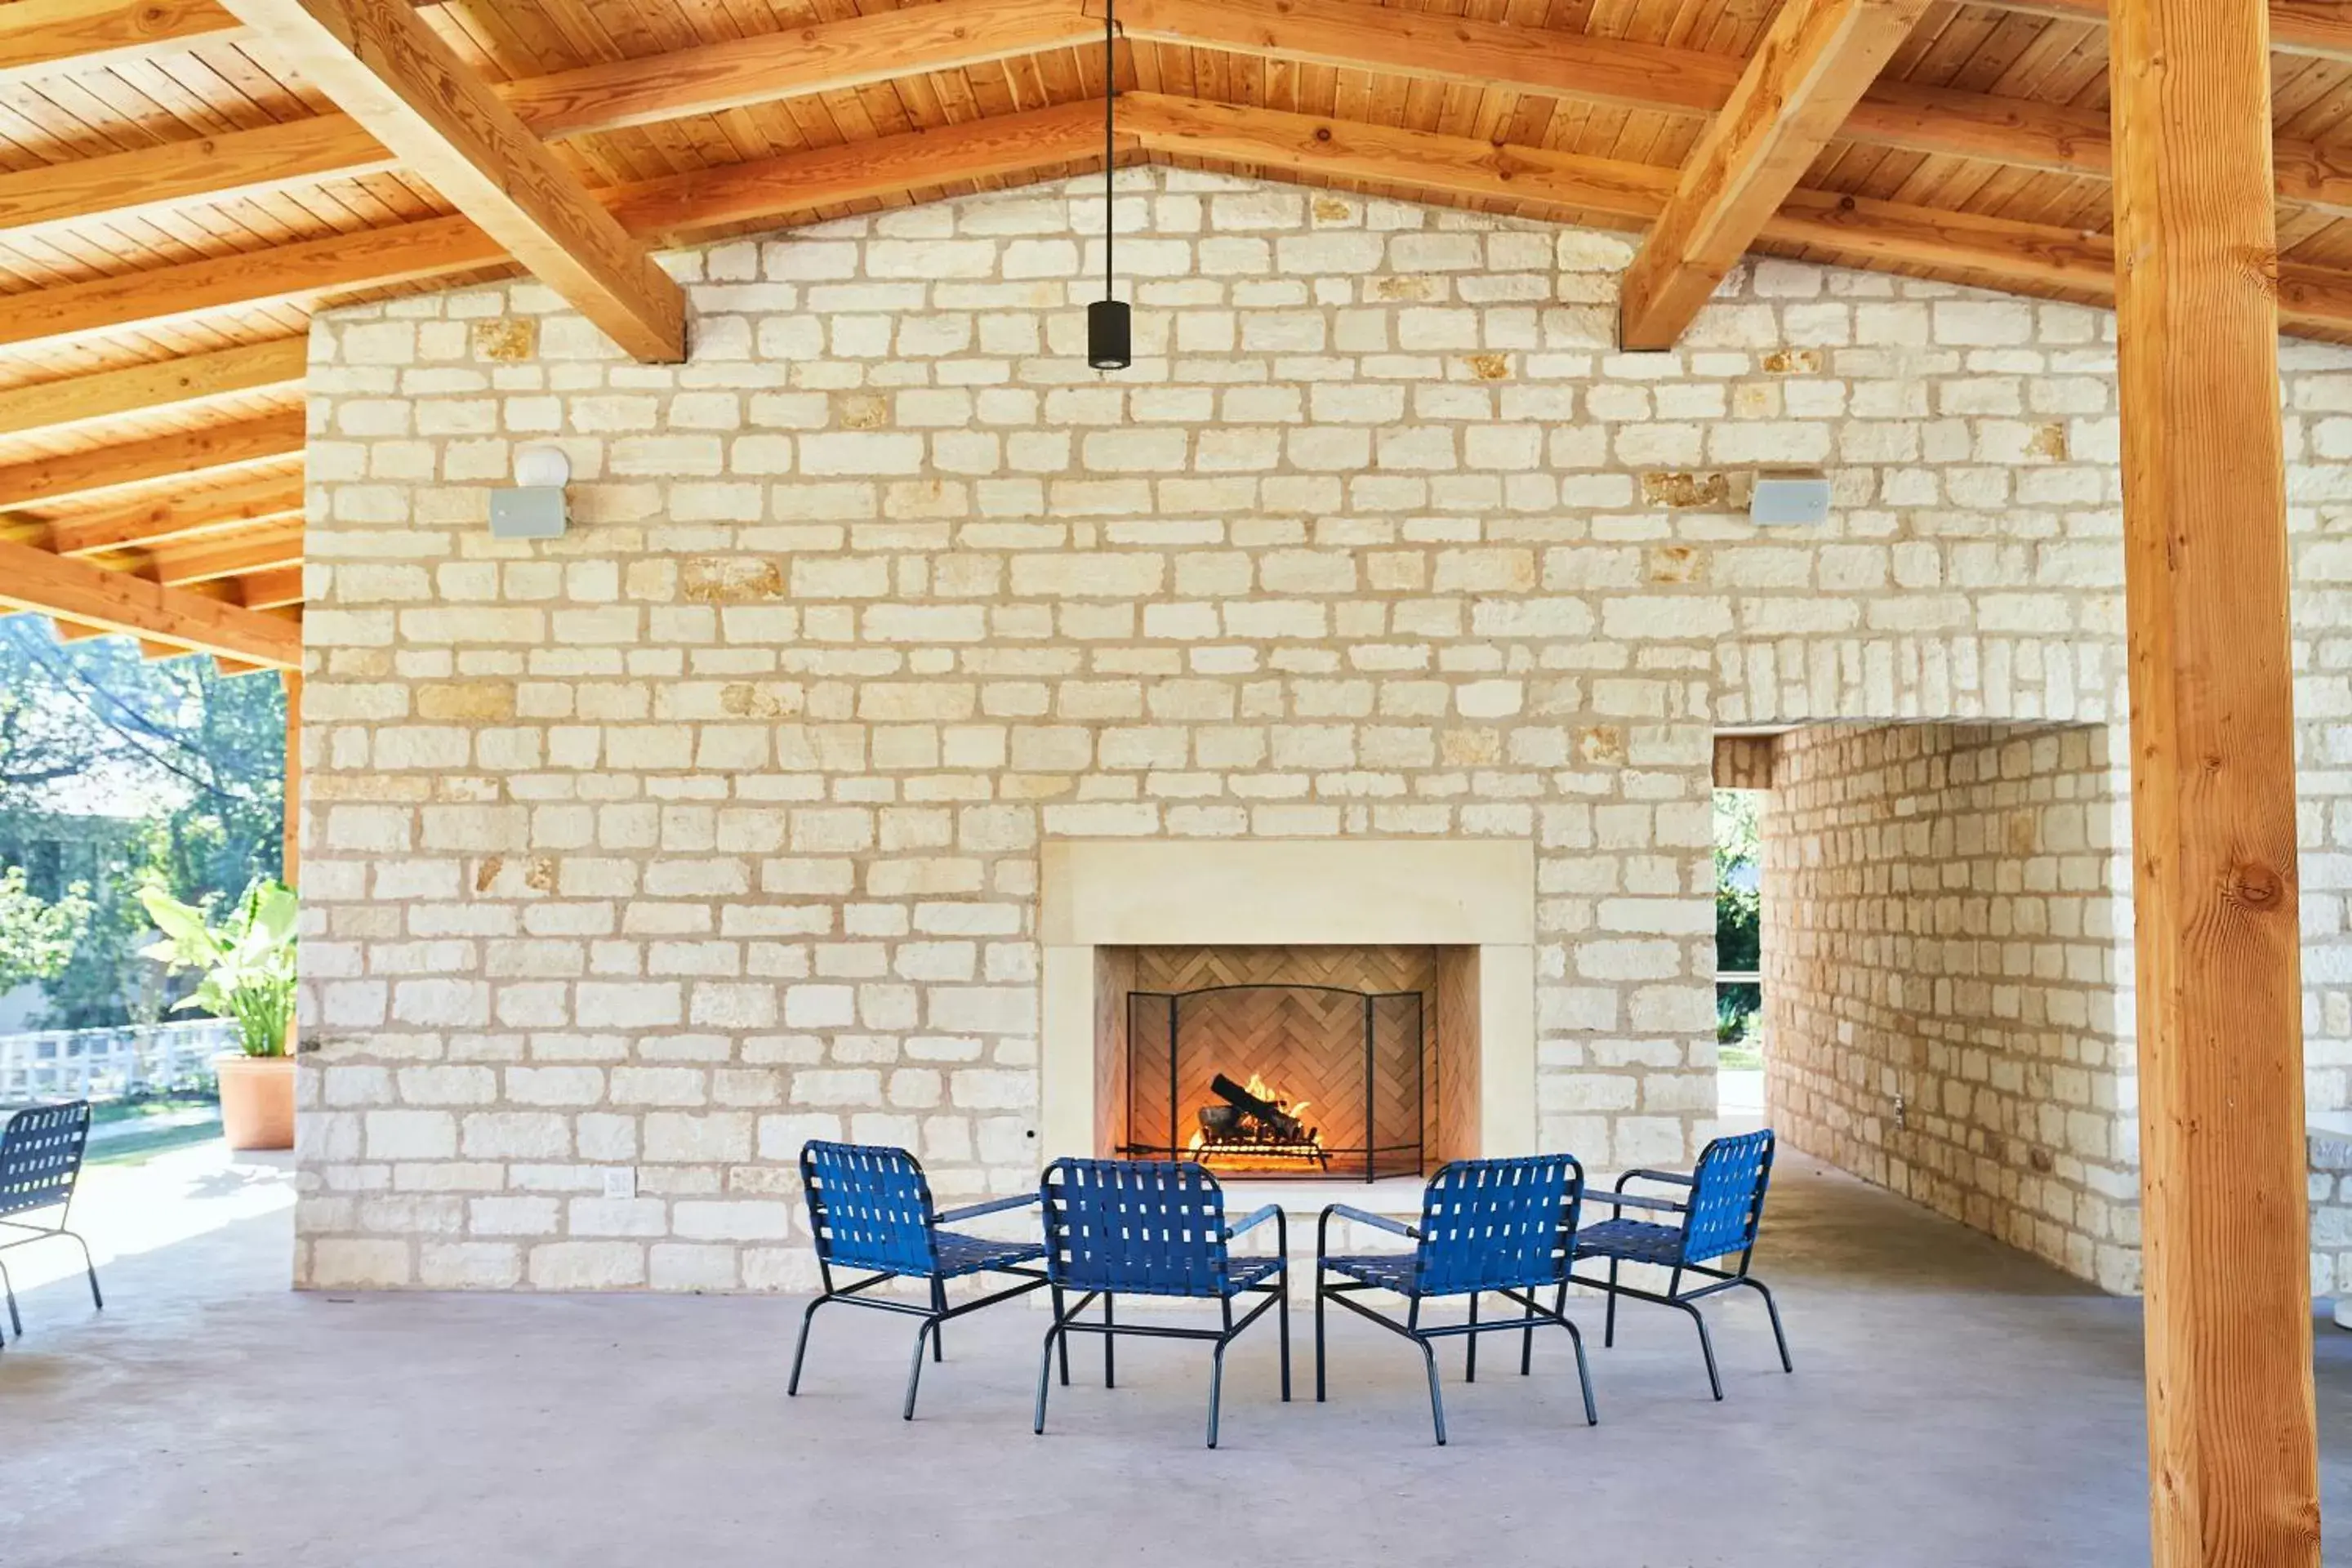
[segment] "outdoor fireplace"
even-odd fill
[[[1143,965],[1200,982],[1180,990],[1151,987],[1144,974],[1125,998],[1124,1135],[1117,1152],[1130,1158],[1192,1158],[1223,1173],[1268,1176],[1341,1176],[1364,1180],[1422,1173],[1427,1150],[1434,1047],[1424,990],[1427,952],[1401,953],[1382,975],[1369,974],[1360,949],[1344,953],[1350,973],[1312,981],[1295,978],[1299,963],[1269,963],[1264,951],[1200,950],[1189,963]],[[1396,988],[1334,983],[1350,978]]]

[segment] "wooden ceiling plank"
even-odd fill
[[[66,71],[89,72],[163,52],[232,38],[242,24],[211,0],[14,0],[0,9],[0,84]]]
[[[238,576],[234,583],[240,602],[249,610],[268,610],[301,605],[304,598],[303,571],[299,565],[288,565]]]
[[[1670,348],[1829,142],[1924,12],[1928,0],[1784,0],[1733,93],[1683,165],[1675,190],[1622,280],[1620,326],[1621,346],[1636,351]]]
[[[2273,52],[2352,61],[2352,16],[2339,0],[2270,0],[2268,46]],[[1976,0],[1994,9],[2082,23],[2105,25],[2108,19],[2108,0]]]
[[[299,384],[307,374],[307,339],[286,338],[0,391],[0,435],[59,427],[211,399],[226,395]]]
[[[281,668],[300,668],[301,637],[299,623],[184,590],[176,589],[19,543],[0,542],[0,605],[47,615],[105,634],[122,634],[183,651],[220,655]]]
[[[318,87],[540,279],[637,359],[672,363],[686,357],[684,292],[579,181],[415,13],[407,0],[229,0],[229,7],[266,39],[272,51]]]
[[[142,552],[131,563],[143,574],[167,586],[180,586],[301,563],[306,529],[299,518],[257,529],[243,529],[230,534],[163,545]]]
[[[292,411],[75,453],[29,460],[0,468],[0,508],[54,503],[112,489],[184,476],[194,471],[245,465],[299,453],[303,447],[306,419],[302,410]]]

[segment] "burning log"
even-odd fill
[[[1264,1099],[1220,1072],[1213,1078],[1210,1087],[1213,1092],[1235,1109],[1243,1117],[1256,1124],[1265,1137],[1272,1141],[1297,1143],[1308,1141],[1311,1133],[1303,1121],[1274,1102]]]

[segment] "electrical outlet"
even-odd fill
[[[633,1167],[609,1167],[602,1170],[603,1195],[608,1199],[633,1199],[636,1194],[636,1175]]]

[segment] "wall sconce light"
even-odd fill
[[[561,448],[536,444],[520,448],[515,460],[515,487],[493,489],[490,499],[491,536],[501,539],[548,539],[562,537],[567,522],[564,488],[569,479],[569,461]]]
[[[1832,489],[1827,476],[1818,470],[1760,470],[1755,477],[1749,507],[1751,521],[1759,525],[1816,525],[1827,521]]]

